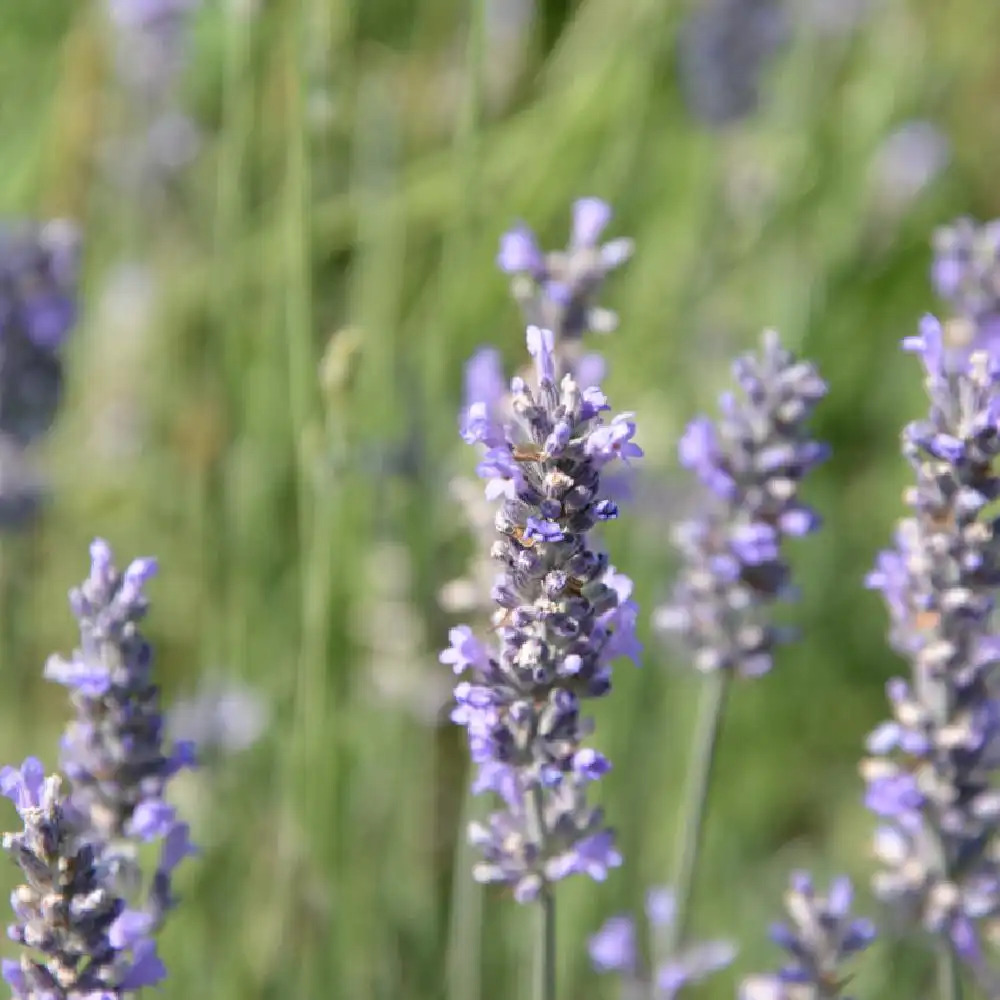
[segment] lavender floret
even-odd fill
[[[598,198],[586,197],[574,202],[570,242],[565,250],[542,252],[534,234],[526,225],[519,224],[502,236],[497,261],[501,270],[516,277],[511,288],[527,323],[553,332],[557,345],[579,340],[587,331],[608,332],[617,327],[617,315],[595,305],[595,299],[608,274],[628,260],[633,252],[633,240],[621,237],[602,244],[598,241],[613,215],[610,206]]]
[[[850,958],[869,947],[876,937],[876,928],[870,920],[850,916],[853,892],[849,878],[839,877],[832,881],[825,897],[816,894],[811,878],[805,871],[792,874],[784,905],[792,923],[773,924],[769,933],[773,942],[788,952],[792,959],[775,973],[748,977],[741,983],[739,1000],[835,1000],[842,997],[848,978],[843,967]]]
[[[3,848],[21,868],[26,882],[15,889],[11,898],[16,920],[8,929],[8,937],[26,949],[20,960],[3,960],[1,972],[17,1000],[116,1000],[145,986],[154,985],[164,978],[165,970],[148,935],[152,925],[147,915],[129,910],[111,882],[94,845],[79,838],[77,827],[68,817],[72,810],[61,796],[58,776],[46,777],[40,761],[29,757],[19,769],[5,767],[0,773],[0,792],[13,801],[24,824],[23,831],[3,835]]]
[[[651,938],[650,952],[654,958],[654,966],[651,971],[643,966],[637,942],[636,923],[629,914],[610,917],[588,943],[588,950],[595,969],[601,973],[615,972],[621,977],[624,997],[648,997],[652,1000],[673,1000],[684,987],[697,984],[715,972],[727,967],[735,957],[736,949],[730,942],[719,940],[688,945],[679,954],[665,954],[665,933],[675,919],[676,907],[672,891],[664,886],[650,889],[646,898],[646,912]]]
[[[70,594],[70,605],[79,622],[81,643],[70,659],[53,655],[45,667],[46,678],[71,688],[76,717],[69,725],[62,741],[62,765],[72,786],[67,802],[80,823],[84,838],[96,845],[105,863],[117,869],[124,885],[133,888],[141,876],[134,854],[137,842],[161,842],[161,857],[150,888],[148,907],[158,923],[174,902],[169,886],[174,867],[193,850],[188,840],[188,829],[165,799],[166,784],[178,771],[195,763],[194,745],[182,739],[166,746],[159,690],[151,678],[152,650],[138,627],[149,606],[143,589],[158,567],[153,559],[135,559],[122,574],[115,567],[111,548],[100,538],[91,544],[91,570],[88,579]]]
[[[799,499],[799,485],[806,474],[827,458],[827,447],[811,439],[806,424],[815,406],[828,390],[812,365],[797,360],[780,345],[776,332],[767,331],[759,358],[748,354],[734,364],[734,375],[743,393],[742,400],[728,393],[720,397],[721,419],[715,424],[701,416],[690,424],[679,445],[680,463],[695,473],[707,494],[706,512],[677,526],[674,538],[685,562],[671,602],[655,612],[654,623],[659,629],[677,634],[693,654],[695,666],[701,671],[730,670],[750,677],[770,671],[775,647],[789,636],[769,619],[768,610],[775,601],[791,596],[790,571],[782,552],[784,539],[816,532],[821,522],[817,513]]]
[[[960,218],[951,224],[938,229],[933,237],[934,257],[931,274],[934,292],[950,306],[952,317],[947,326],[946,343],[963,350],[955,352],[963,362],[970,350],[983,349],[995,355],[1000,348],[1000,220],[979,224],[968,218]]]
[[[641,456],[629,413],[604,422],[607,400],[596,387],[583,391],[569,374],[556,383],[553,333],[529,326],[526,340],[537,370],[537,390],[518,377],[511,382],[513,422],[466,421],[466,438],[486,449],[479,468],[488,496],[503,500],[496,516],[496,535],[491,554],[503,569],[493,588],[498,649],[491,653],[466,625],[453,628],[441,661],[467,677],[456,686],[452,720],[466,727],[472,760],[479,767],[473,790],[498,794],[506,806],[483,824],[473,824],[469,834],[485,855],[473,874],[479,881],[508,884],[520,902],[534,899],[551,883],[576,872],[601,880],[620,861],[611,832],[605,828],[601,810],[587,806],[586,787],[610,767],[602,755],[582,744],[592,727],[580,714],[581,700],[604,695],[611,689],[611,661],[621,655],[637,656],[640,648],[634,634],[637,606],[630,600],[631,582],[609,566],[607,557],[590,549],[587,533],[601,520],[615,516],[600,497],[602,470],[611,462]]]
[[[910,663],[911,678],[890,680],[888,692],[894,718],[878,727],[868,739],[869,758],[862,765],[868,805],[881,819],[874,850],[882,868],[873,882],[876,895],[944,941],[979,973],[984,969],[979,937],[1000,915],[1000,879],[995,848],[1000,827],[1000,795],[995,786],[1000,754],[1000,704],[993,694],[1000,642],[992,622],[1000,573],[1000,550],[992,504],[1000,494],[1000,481],[993,467],[1000,450],[1000,366],[983,352],[974,353],[960,370],[951,370],[939,322],[925,316],[918,336],[905,339],[903,347],[921,356],[931,405],[927,419],[911,423],[903,433],[903,451],[917,479],[904,496],[911,513],[897,528],[894,548],[882,552],[866,584],[882,592],[891,617],[890,645]]]

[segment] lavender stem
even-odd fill
[[[673,954],[678,951],[686,935],[701,840],[701,833],[706,810],[718,740],[731,673],[724,670],[716,670],[702,679],[698,713],[692,745],[692,754],[689,766],[678,830],[674,881],[676,914],[667,932],[667,954]]]
[[[959,963],[954,949],[948,941],[943,941],[938,950],[937,962],[938,992],[940,1000],[962,1000],[963,993]]]
[[[536,975],[535,1000],[556,1000],[556,969],[555,896],[550,886],[545,885],[538,897],[540,927],[536,947]],[[541,788],[537,786],[526,796],[528,827],[544,855],[545,849],[544,803]]]
[[[556,1000],[556,919],[555,896],[551,888],[547,885],[539,897],[540,919],[541,923],[538,959],[538,977],[536,987],[536,1000]]]

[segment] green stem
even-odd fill
[[[536,960],[534,1000],[556,1000],[556,957],[555,900],[552,886],[544,881],[538,899],[540,925],[535,938]],[[539,857],[545,858],[546,832],[542,789],[537,784],[525,797],[527,829],[530,838],[538,847]]]
[[[556,1000],[556,958],[555,897],[550,885],[546,885],[539,898],[540,922],[538,945],[539,950],[538,957],[537,978],[535,996],[536,1000]]]
[[[693,889],[702,837],[702,830],[709,794],[716,749],[730,678],[729,671],[719,670],[711,673],[702,684],[691,759],[683,801],[677,842],[674,887],[677,913],[668,933],[667,954],[674,954],[683,942],[686,934]]]
[[[939,948],[937,961],[938,989],[940,1000],[962,1000],[963,994],[959,962],[954,949],[946,939]]]

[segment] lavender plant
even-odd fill
[[[24,832],[4,836],[4,847],[20,865],[27,880],[11,898],[17,920],[10,930],[11,938],[30,949],[19,962],[4,962],[3,974],[17,996],[34,1000],[116,998],[159,981],[165,974],[151,937],[175,902],[171,889],[173,870],[192,851],[187,828],[163,798],[166,780],[193,761],[193,746],[179,742],[164,754],[158,692],[150,677],[152,651],[137,627],[148,606],[143,587],[157,567],[153,559],[137,559],[121,574],[115,569],[109,545],[99,538],[91,546],[92,569],[87,580],[70,594],[70,604],[81,625],[81,646],[70,659],[53,656],[46,665],[46,677],[71,687],[77,715],[62,740],[62,763],[69,785],[64,794],[59,776],[46,777],[40,761],[30,757],[20,769],[6,768],[0,773],[0,791],[13,800],[24,823]],[[139,902],[141,875],[135,844],[159,840],[160,857],[145,899]]]
[[[0,524],[19,525],[35,511],[42,494],[41,485],[30,471],[29,447],[49,430],[56,415],[62,392],[63,374],[60,350],[77,317],[76,291],[79,260],[79,240],[76,228],[66,221],[55,221],[44,224],[0,224]]]
[[[653,969],[645,968],[637,941],[636,924],[630,915],[620,915],[609,918],[587,944],[591,960],[598,973],[613,972],[621,976],[623,1000],[673,1000],[684,987],[698,983],[713,973],[729,965],[736,953],[735,947],[728,941],[710,941],[690,946],[678,953],[669,949],[665,934],[676,918],[676,901],[672,891],[665,887],[656,887],[647,892],[645,910],[650,932],[649,952],[653,957]]]
[[[595,302],[608,275],[630,258],[634,247],[631,238],[617,238],[602,244],[598,241],[612,218],[611,206],[596,197],[584,197],[573,202],[570,244],[563,250],[543,252],[532,230],[520,223],[501,236],[497,265],[512,277],[511,290],[526,323],[553,332],[557,378],[569,371],[583,390],[601,383],[606,365],[601,355],[581,351],[581,339],[589,332],[609,332],[617,326],[617,315]],[[496,423],[511,417],[511,401],[499,351],[492,347],[481,347],[466,363],[462,420],[483,412]],[[489,559],[474,558],[468,575],[445,584],[440,597],[445,610],[469,612],[481,609],[481,596],[488,594],[492,570]],[[465,521],[485,554],[493,531],[493,517],[479,492],[465,479],[457,476],[450,488],[465,514]]]
[[[597,523],[617,518],[617,505],[601,496],[601,472],[610,462],[640,457],[631,413],[604,420],[608,401],[596,386],[583,391],[569,373],[557,383],[554,336],[532,325],[527,332],[527,347],[536,364],[536,389],[519,377],[511,382],[513,420],[501,426],[483,406],[473,405],[464,424],[463,438],[485,448],[477,473],[485,480],[487,497],[501,500],[491,554],[503,570],[494,587],[496,648],[490,651],[466,625],[453,628],[441,661],[466,678],[456,685],[453,721],[466,727],[471,758],[478,768],[473,790],[494,793],[503,804],[485,823],[473,823],[469,836],[484,854],[473,874],[477,881],[507,885],[520,903],[539,901],[542,915],[539,997],[550,1000],[555,996],[553,885],[574,872],[600,880],[621,861],[601,809],[587,805],[587,786],[611,768],[604,755],[583,744],[593,726],[581,717],[581,700],[605,696],[611,689],[611,663],[621,655],[636,656],[639,648],[634,632],[636,607],[628,597],[632,584],[589,546],[588,533]]]
[[[712,127],[729,126],[750,116],[759,106],[760,79],[767,63],[790,36],[789,12],[780,0],[704,0],[688,16],[679,36],[679,63],[682,88],[689,110],[697,119]]]
[[[775,973],[748,977],[742,981],[739,993],[740,1000],[837,1000],[844,997],[843,991],[848,982],[843,967],[846,961],[869,946],[876,937],[875,925],[869,920],[850,916],[853,892],[849,879],[842,877],[833,879],[825,896],[817,896],[809,873],[799,871],[792,874],[789,889],[785,896],[785,906],[792,925],[777,922],[770,929],[770,936],[774,943],[789,953],[792,958]]]
[[[599,239],[613,216],[610,206],[599,198],[585,197],[574,202],[572,212],[573,218],[569,245],[563,250],[543,252],[531,230],[523,224],[517,225],[501,238],[497,262],[501,270],[513,276],[512,293],[522,310],[526,324],[551,330],[559,345],[579,340],[586,332],[609,332],[617,328],[617,316],[611,311],[596,305],[595,299],[609,273],[625,263],[633,253],[633,240],[620,237],[600,245]]]
[[[794,594],[783,550],[784,539],[810,534],[819,527],[819,515],[799,498],[800,483],[807,473],[825,459],[828,449],[810,438],[806,422],[827,389],[812,364],[798,360],[781,346],[776,333],[767,330],[759,356],[748,355],[735,362],[733,372],[743,398],[727,393],[720,398],[721,418],[716,425],[703,416],[690,423],[678,446],[681,464],[695,473],[708,495],[702,513],[678,526],[674,535],[684,562],[671,601],[654,613],[654,626],[676,636],[690,652],[695,668],[706,674],[696,725],[687,789],[682,805],[676,869],[677,915],[671,926],[670,951],[676,951],[684,937],[715,750],[731,676],[758,677],[771,669],[775,648],[790,635],[770,618],[774,603]]]
[[[120,888],[132,898],[142,884],[142,874],[137,855],[137,844],[155,842],[161,845],[160,860],[147,891],[145,909],[156,927],[174,903],[171,885],[174,868],[193,848],[188,839],[189,829],[165,798],[166,785],[178,771],[195,763],[194,743],[182,739],[165,746],[163,716],[158,688],[152,679],[152,649],[138,627],[149,607],[144,588],[158,568],[154,559],[136,559],[122,572],[117,571],[110,546],[100,538],[91,544],[91,570],[87,579],[70,593],[70,605],[80,627],[80,646],[70,658],[51,656],[45,668],[46,678],[71,688],[76,717],[68,726],[61,744],[62,766],[70,782],[68,802],[79,825],[81,839],[94,844],[102,862],[116,873]]]
[[[115,1000],[163,979],[165,970],[148,935],[148,920],[126,907],[94,845],[81,838],[73,815],[74,809],[63,795],[59,776],[46,777],[41,762],[29,757],[19,769],[5,767],[0,773],[0,792],[13,801],[24,824],[23,831],[3,835],[3,848],[20,867],[26,881],[15,889],[11,898],[16,920],[8,929],[8,936],[25,949],[19,960],[3,959],[2,974],[16,1000]]]
[[[994,788],[999,759],[1000,707],[994,693],[1000,641],[992,621],[1000,572],[1000,552],[993,504],[1000,494],[1000,480],[992,467],[1000,449],[1000,366],[983,351],[955,364],[947,350],[940,322],[929,316],[922,321],[919,334],[903,341],[904,349],[916,353],[924,366],[930,409],[926,418],[909,424],[903,433],[903,451],[916,479],[904,496],[911,513],[898,524],[893,547],[881,553],[866,583],[882,592],[891,618],[890,644],[910,665],[910,678],[890,680],[887,690],[894,717],[871,733],[862,772],[867,784],[866,804],[882,821],[875,835],[875,853],[881,867],[873,882],[875,893],[907,921],[920,925],[940,943],[940,970],[945,997],[960,992],[959,960],[994,990],[998,983],[987,966],[982,939],[1000,917],[1000,879],[996,851],[1000,817],[1000,794]]]
[[[961,218],[939,229],[933,234],[934,258],[931,275],[935,293],[949,305],[952,316],[946,327],[946,343],[960,354],[981,348],[995,355],[1000,347],[1000,219],[980,225],[968,218]]]

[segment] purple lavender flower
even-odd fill
[[[731,943],[719,940],[689,945],[677,954],[666,953],[666,932],[675,918],[674,894],[667,888],[654,888],[646,896],[646,915],[651,933],[650,951],[654,958],[654,967],[651,972],[643,967],[638,947],[635,922],[631,916],[620,915],[609,918],[601,928],[589,941],[588,948],[592,963],[597,971],[618,973],[622,977],[623,995],[649,998],[653,1000],[673,1000],[684,987],[699,983],[713,973],[727,967],[735,957],[736,949]]]
[[[15,889],[11,898],[16,920],[8,929],[8,936],[25,949],[20,960],[3,960],[2,974],[16,1000],[117,1000],[145,986],[155,985],[165,977],[165,970],[148,935],[152,924],[141,914],[129,910],[110,879],[94,845],[80,838],[78,829],[70,817],[73,810],[60,795],[60,779],[56,776],[46,777],[40,761],[29,757],[19,769],[7,767],[0,771],[0,792],[13,801],[25,827],[22,832],[3,835],[3,848],[21,868],[26,882]]]
[[[503,444],[493,444],[479,470],[490,495],[505,497],[496,517],[496,535],[491,554],[504,570],[493,589],[498,649],[488,650],[466,626],[453,629],[441,660],[466,678],[457,684],[453,721],[466,727],[471,755],[479,770],[474,789],[496,793],[505,805],[484,824],[473,824],[469,834],[485,856],[473,873],[478,881],[508,884],[519,901],[527,902],[546,892],[549,884],[576,872],[599,880],[621,862],[610,831],[605,829],[601,810],[586,805],[586,786],[608,770],[608,761],[581,746],[591,727],[581,716],[581,700],[608,693],[612,659],[623,651],[635,652],[635,605],[628,598],[630,584],[588,544],[588,531],[612,513],[600,497],[602,469],[617,458],[642,454],[632,440],[634,426],[629,418],[603,423],[607,404],[600,392],[584,393],[569,373],[557,384],[553,334],[530,326],[526,342],[535,362],[538,386],[533,391],[521,377],[511,382],[511,409],[516,418],[502,427]]]
[[[599,240],[612,215],[610,207],[599,199],[587,196],[574,202],[570,244],[565,250],[544,252],[539,248],[533,232],[521,223],[502,236],[497,261],[501,270],[514,276],[513,293],[522,310],[526,323],[551,330],[558,346],[577,341],[588,331],[607,332],[616,328],[617,318],[614,313],[596,306],[594,300],[609,273],[627,261],[632,254],[633,244],[630,239],[620,238],[601,244]]]
[[[261,692],[234,678],[228,679],[208,679],[192,697],[173,703],[168,716],[168,734],[176,741],[182,741],[198,748],[199,760],[204,760],[207,753],[216,758],[245,752],[258,742],[268,725],[271,711],[267,701]]]
[[[968,218],[960,218],[951,224],[940,228],[933,234],[934,258],[931,274],[932,283],[938,296],[949,304],[952,316],[945,329],[945,341],[956,356],[960,369],[970,350],[983,349],[996,356],[1000,350],[1000,219],[980,225]]]
[[[749,977],[742,982],[739,994],[740,1000],[835,1000],[842,997],[847,980],[843,967],[846,961],[869,946],[876,937],[875,927],[869,920],[854,918],[850,915],[853,892],[850,881],[844,876],[831,881],[826,897],[816,895],[810,875],[803,871],[792,874],[790,887],[785,896],[785,905],[792,924],[777,923],[771,926],[770,935],[775,944],[789,952],[792,960],[775,973]]]
[[[979,935],[1000,917],[1000,874],[994,847],[1000,827],[1000,795],[994,786],[1000,757],[1000,705],[991,690],[1000,656],[1000,639],[991,623],[1000,579],[1000,547],[992,505],[1000,494],[1000,480],[992,467],[1000,450],[1000,366],[984,352],[975,352],[958,370],[952,370],[940,323],[925,316],[918,336],[905,339],[903,347],[921,356],[931,408],[926,419],[911,423],[903,433],[903,451],[917,479],[905,496],[911,514],[899,523],[893,548],[881,554],[867,586],[882,591],[891,616],[890,644],[910,664],[911,678],[891,680],[888,691],[894,718],[871,733],[862,772],[868,784],[867,801],[882,821],[875,838],[875,854],[883,866],[873,883],[877,895],[951,945],[955,953],[982,974]]]
[[[679,35],[679,61],[682,89],[691,114],[706,124],[715,127],[727,126],[749,117],[759,106],[760,80],[766,65],[789,37],[790,29],[787,10],[780,0],[704,0],[688,17]]]
[[[194,123],[178,109],[178,89],[188,58],[190,23],[203,0],[106,0],[109,23],[113,31],[117,73],[129,106],[130,131],[117,139],[108,156],[109,168],[117,174],[116,180],[139,196],[166,183],[193,159],[199,149],[199,135]]]
[[[68,727],[62,741],[62,765],[72,786],[66,803],[81,826],[82,838],[94,844],[104,863],[118,872],[123,886],[133,888],[142,875],[134,854],[137,842],[161,842],[161,856],[146,906],[158,923],[173,904],[169,876],[183,854],[192,852],[187,829],[164,798],[168,780],[181,769],[194,765],[194,746],[185,740],[164,746],[164,724],[158,689],[151,679],[152,650],[138,627],[149,606],[143,589],[158,567],[153,559],[136,559],[121,574],[115,567],[111,548],[99,538],[91,544],[91,570],[88,579],[70,594],[70,605],[79,622],[81,643],[70,659],[53,656],[45,667],[45,677],[71,688],[76,717]]]
[[[671,603],[654,613],[655,626],[677,634],[693,652],[695,665],[700,671],[730,670],[753,677],[771,669],[774,649],[787,635],[766,617],[771,604],[790,595],[789,568],[781,553],[784,538],[812,533],[819,527],[819,516],[799,499],[799,484],[804,476],[827,457],[827,448],[809,438],[806,423],[816,403],[826,394],[826,386],[812,365],[798,361],[780,346],[776,332],[767,331],[760,358],[748,355],[735,363],[734,374],[745,396],[741,401],[727,393],[719,400],[723,415],[717,425],[702,417],[692,422],[679,443],[680,463],[695,473],[707,492],[706,512],[679,525],[674,535],[685,563]]]
[[[80,242],[75,227],[66,221],[54,221],[44,225],[0,224],[0,434],[23,447],[42,436],[52,426],[62,392],[62,365],[58,352],[77,319],[76,299]]]

